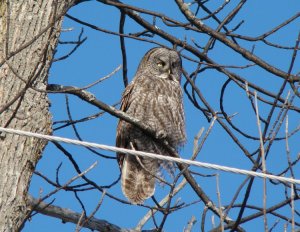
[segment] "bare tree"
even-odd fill
[[[169,15],[166,9],[154,11],[113,0],[99,0],[93,3],[100,8],[105,6],[119,10],[119,19],[111,18],[119,30],[113,31],[76,17],[67,12],[72,5],[91,4],[87,1],[65,1],[17,3],[8,1],[0,3],[1,19],[0,102],[1,126],[46,134],[51,134],[52,124],[55,131],[71,128],[77,138],[83,140],[78,127],[96,123],[95,119],[102,119],[106,112],[116,119],[120,118],[140,128],[157,139],[156,132],[147,127],[147,122],[140,122],[117,109],[118,103],[111,105],[96,97],[89,88],[99,85],[113,76],[122,66],[122,82],[116,81],[117,85],[127,86],[128,82],[128,39],[145,45],[170,47],[179,51],[183,60],[183,88],[193,112],[207,120],[207,130],[202,129],[195,137],[190,160],[202,159],[198,157],[213,131],[220,131],[215,141],[225,140],[230,144],[228,152],[237,154],[231,165],[238,167],[241,162],[250,170],[280,176],[289,176],[296,179],[299,168],[299,150],[293,141],[299,140],[299,84],[300,78],[297,64],[300,39],[299,31],[288,37],[288,43],[281,42],[277,37],[282,31],[299,24],[299,11],[261,34],[253,36],[246,34],[247,24],[243,19],[244,9],[253,7],[253,3],[243,0],[233,2],[223,1],[217,6],[206,1],[193,1],[189,3],[177,0],[173,3],[178,12],[174,15]],[[0,168],[5,175],[0,176],[0,231],[17,231],[36,212],[76,224],[76,231],[85,228],[102,231],[129,231],[122,226],[97,218],[97,212],[104,200],[125,207],[130,204],[113,191],[118,187],[118,176],[111,183],[101,185],[99,179],[85,175],[94,165],[87,169],[74,158],[75,154],[61,143],[52,142],[59,152],[65,156],[76,174],[62,185],[60,181],[61,166],[57,167],[55,180],[34,169],[47,142],[37,139],[1,133],[1,157]],[[263,220],[263,231],[271,231],[275,228],[290,227],[293,232],[300,226],[299,213],[295,205],[299,204],[299,185],[264,179],[262,185],[256,185],[254,177],[247,176],[240,179],[227,189],[229,197],[223,197],[220,174],[208,174],[179,163],[175,178],[166,178],[164,192],[165,196],[160,200],[154,195],[152,204],[147,203],[137,206],[150,210],[138,221],[134,221],[136,227],[130,231],[142,231],[149,219],[153,221],[153,231],[165,231],[167,219],[172,220],[172,213],[181,213],[184,208],[198,206],[198,211],[179,230],[191,231],[197,221],[202,232],[210,228],[214,231],[244,231],[259,218]],[[90,84],[83,87],[73,85],[48,84],[48,73],[51,63],[64,60],[75,53],[85,41],[83,29],[91,29],[103,36],[118,37],[123,66],[114,63],[116,68],[108,75],[95,82],[88,78]],[[73,48],[67,55],[52,58],[58,42],[63,15],[82,28],[77,40],[64,42],[60,40],[60,45],[73,44]],[[67,120],[51,122],[47,94],[64,96]],[[41,195],[39,199],[29,196],[28,188],[33,172],[55,188],[51,193]],[[81,206],[81,213],[45,201],[63,189]],[[78,119],[72,113],[72,105],[69,101],[70,96],[75,96],[77,104],[92,106],[101,111]],[[89,214],[81,193],[88,193],[94,191],[102,197],[95,200],[94,208]],[[114,162],[117,170],[115,157],[89,148],[89,156],[107,163]],[[221,50],[228,56],[238,57],[233,64],[217,60],[215,53]],[[203,181],[213,177],[217,183],[216,198]],[[280,167],[270,161],[281,152],[285,152]],[[275,53],[283,57],[281,64],[273,64],[268,61]],[[268,191],[278,192],[277,201],[268,202]],[[135,25],[140,31],[126,32],[127,21]],[[176,200],[176,194],[189,191],[188,199]],[[261,192],[261,202],[251,201],[251,195]],[[163,145],[176,157],[180,156],[162,140]],[[252,71],[261,76],[255,79],[251,75]],[[252,130],[245,124],[252,124]],[[217,78],[204,78],[212,75]],[[212,145],[210,152],[215,152]],[[228,154],[228,159],[234,157]],[[212,223],[208,222],[211,216]]]

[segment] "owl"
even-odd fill
[[[176,149],[183,145],[186,139],[185,130],[184,112],[182,98],[182,92],[180,84],[182,69],[182,64],[180,56],[175,50],[160,47],[149,50],[143,57],[133,80],[126,88],[122,96],[121,109],[122,111],[135,118],[147,125],[158,134],[160,138],[165,139],[169,145]],[[155,190],[155,184],[159,168],[168,166],[162,161],[155,159],[134,156],[121,153],[117,153],[117,157],[121,172],[121,186],[124,194],[132,204],[140,204],[153,195]],[[167,156],[171,155],[163,146],[138,128],[120,119],[117,127],[116,146],[129,149],[154,153]]]

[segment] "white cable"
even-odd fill
[[[42,134],[25,131],[14,129],[0,127],[0,131],[13,134],[21,135],[43,139],[50,141],[62,142],[70,144],[105,150],[124,153],[132,155],[136,155],[151,158],[180,163],[190,165],[201,167],[229,172],[251,176],[255,177],[266,178],[279,181],[296,184],[300,184],[300,180],[296,179],[279,176],[272,175],[241,169],[234,168],[230,167],[207,163],[178,158],[151,153],[120,148],[112,146],[105,145],[94,143],[75,140],[56,136],[44,135]]]

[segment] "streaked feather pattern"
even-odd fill
[[[154,48],[147,52],[140,64],[136,74],[133,80],[126,88],[123,94],[122,99],[121,110],[133,117],[140,120],[149,126],[165,138],[172,147],[176,148],[184,144],[186,138],[183,106],[182,101],[182,93],[180,85],[181,69],[181,61],[180,57],[176,51],[164,48]],[[152,159],[132,156],[119,153],[117,155],[122,175],[121,182],[123,194],[134,204],[139,204],[154,194],[155,188],[155,177],[161,165],[159,161]],[[170,155],[163,147],[148,136],[139,129],[124,121],[120,120],[118,124],[117,132],[116,145],[120,147],[161,154],[162,155]]]

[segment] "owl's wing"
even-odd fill
[[[126,148],[128,147],[128,142],[127,135],[128,127],[131,125],[120,119],[118,123],[117,130],[116,141],[116,145],[117,147]],[[126,88],[122,96],[122,98],[120,110],[124,112],[126,112],[129,107],[131,103],[131,94],[133,90],[134,86],[134,83],[130,83]],[[117,153],[117,157],[120,168],[122,168],[122,166],[124,158],[124,154],[120,153]]]

